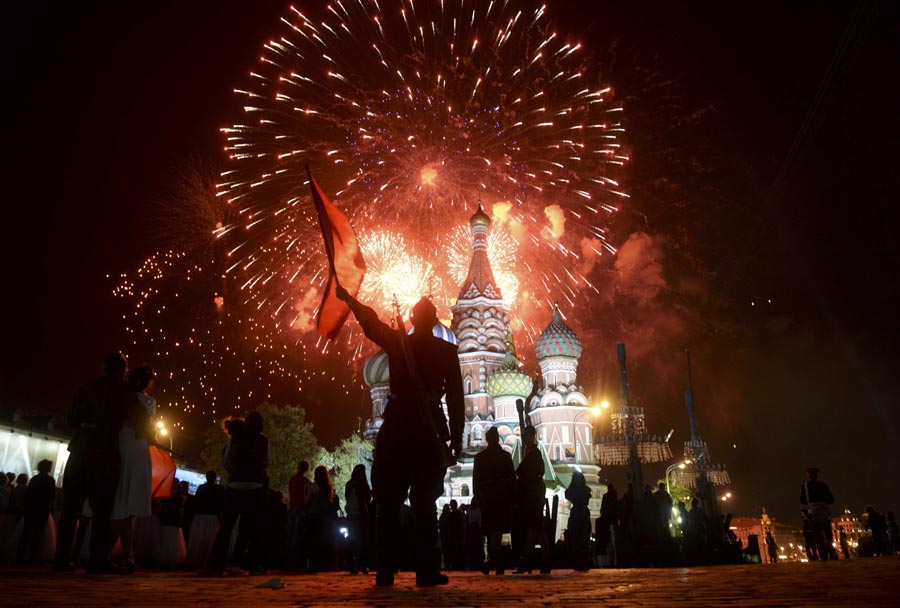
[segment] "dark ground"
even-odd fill
[[[724,606],[734,607],[853,606],[897,606],[900,593],[900,557],[828,562],[666,569],[593,570],[585,574],[563,569],[550,576],[484,576],[479,573],[451,573],[449,586],[422,590],[415,588],[413,574],[402,573],[393,589],[374,588],[374,577],[339,573],[280,576],[284,589],[258,589],[253,586],[275,576],[210,579],[183,573],[146,572],[132,577],[88,576],[81,574],[52,575],[40,570],[0,570],[0,582],[6,591],[0,596],[0,605],[15,606],[229,606],[551,606],[571,605],[621,607]]]

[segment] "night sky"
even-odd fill
[[[549,6],[560,28],[594,47],[625,107],[632,160],[625,179],[632,198],[614,226],[624,257],[608,261],[604,294],[570,321],[586,343],[579,378],[589,393],[616,396],[615,342],[629,344],[631,386],[657,434],[676,429],[671,442],[677,457],[689,431],[681,394],[686,385],[682,348],[692,348],[701,433],[732,476],[736,515],[757,514],[762,504],[785,521],[796,522],[798,489],[806,466],[818,465],[841,506],[900,509],[900,353],[899,124],[900,11],[893,2],[673,3],[558,2]],[[117,6],[20,2],[3,6],[5,145],[3,348],[0,408],[63,413],[78,385],[96,374],[101,354],[121,344],[120,310],[111,295],[110,275],[131,271],[151,252],[155,203],[164,197],[179,164],[194,155],[216,157],[223,145],[217,129],[234,121],[241,104],[231,90],[242,84],[289,3],[196,0],[191,2],[127,2]],[[367,413],[362,396],[343,409],[306,402],[321,443],[331,446]],[[622,483],[624,472],[609,470],[609,477]]]

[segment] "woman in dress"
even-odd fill
[[[351,476],[345,487],[345,500],[347,521],[349,532],[349,546],[348,569],[350,573],[355,574],[360,571],[368,573],[368,565],[367,558],[370,533],[368,524],[372,507],[372,494],[366,476],[365,464],[357,464],[352,471]]]
[[[119,433],[120,465],[120,476],[112,516],[113,533],[120,537],[124,556],[124,567],[134,570],[134,531],[136,518],[151,516],[151,496],[152,476],[149,443],[154,434],[153,419],[156,409],[156,400],[145,393],[152,384],[155,373],[149,366],[141,366],[130,371],[126,380],[134,392],[128,406],[124,423]]]

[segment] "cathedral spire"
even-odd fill
[[[470,221],[473,238],[473,254],[468,274],[461,287],[458,300],[465,300],[483,297],[494,300],[501,300],[502,296],[494,278],[487,254],[487,237],[491,223],[490,217],[485,213],[479,200],[477,211],[471,216]]]

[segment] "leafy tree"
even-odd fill
[[[373,442],[364,439],[355,433],[346,438],[329,454],[330,464],[326,464],[332,471],[334,486],[343,504],[345,484],[349,481],[353,468],[360,463],[359,454],[361,448],[363,452],[371,452],[374,448]]]
[[[308,459],[312,463],[319,461],[324,450],[320,447],[313,433],[313,424],[305,421],[305,410],[298,406],[279,407],[265,401],[257,408],[264,420],[264,432],[269,440],[270,454],[270,462],[267,471],[271,478],[270,484],[273,489],[287,491],[289,479],[295,472],[297,463],[302,459]],[[201,459],[205,468],[219,470],[223,475],[223,481],[227,481],[221,466],[221,454],[228,437],[217,424],[206,431],[204,447],[201,453]]]

